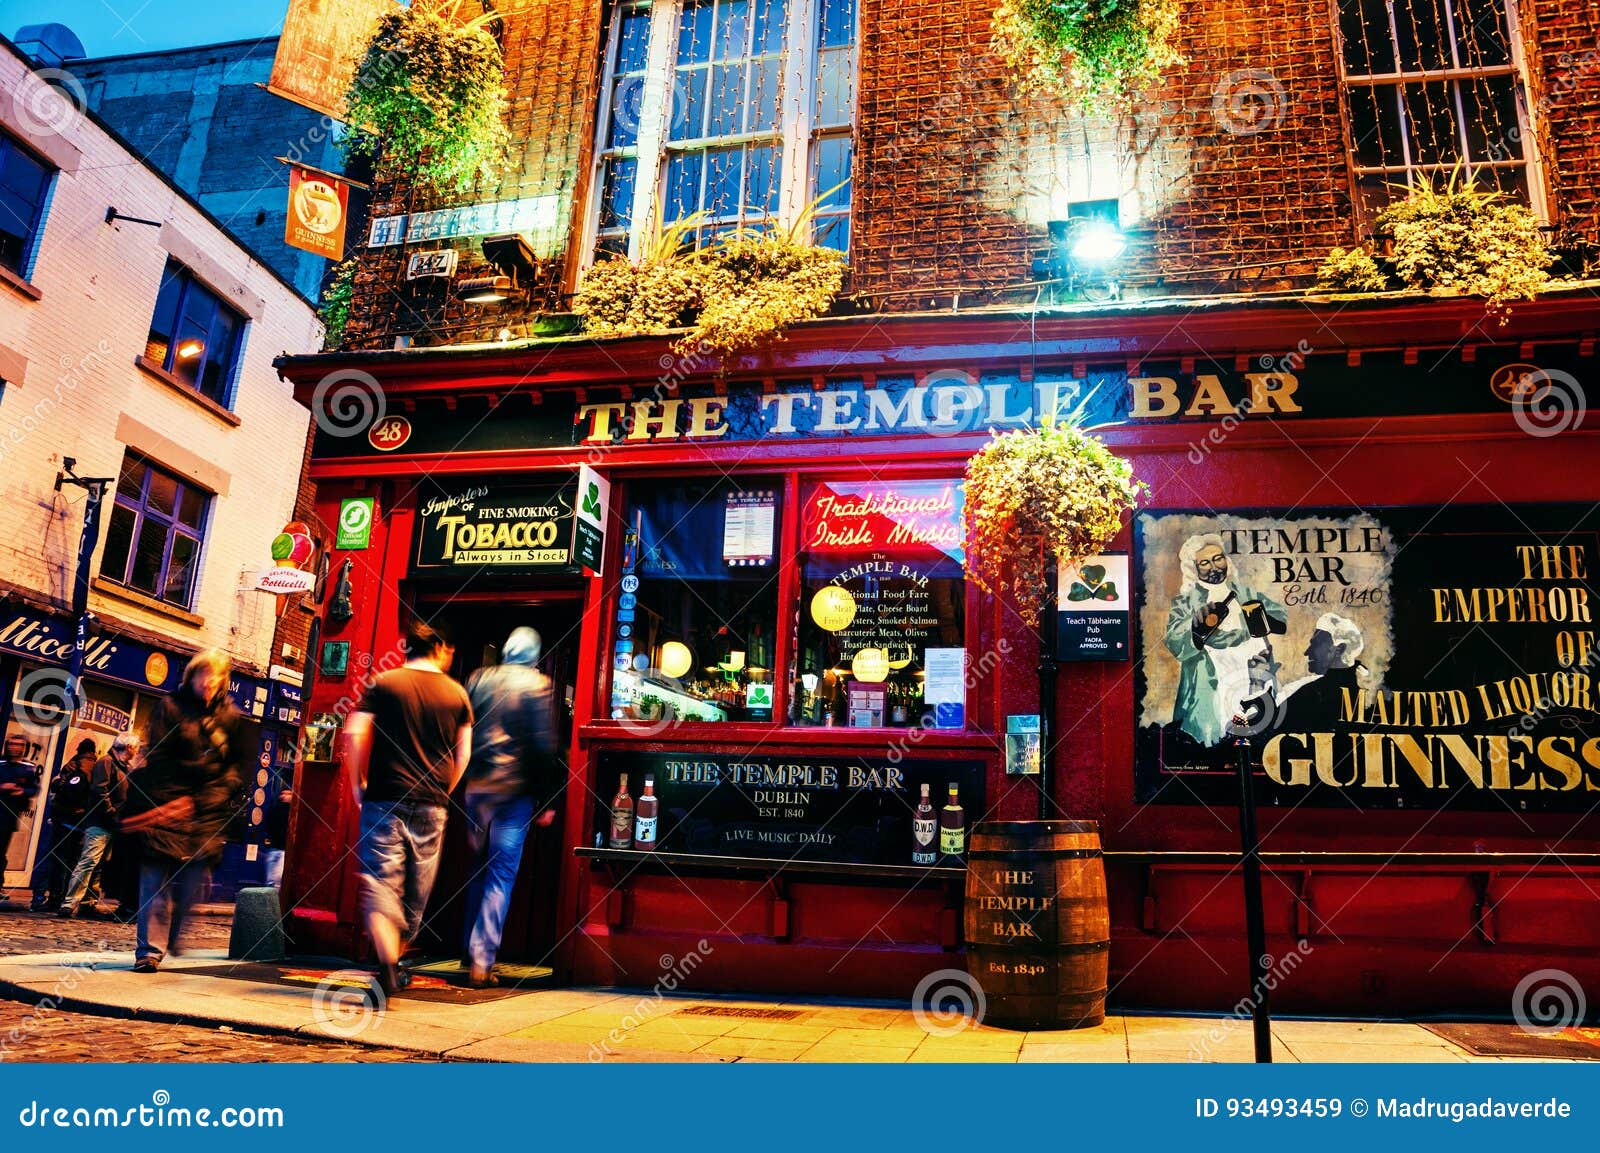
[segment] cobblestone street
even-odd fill
[[[0,1062],[386,1062],[416,1060],[418,1056],[403,1051],[257,1035],[232,1030],[92,1015],[0,998]],[[0,907],[0,957],[71,951],[96,951],[102,942],[109,951],[132,951],[135,941],[135,927],[109,920],[65,919],[25,912],[27,893],[13,891],[10,907]],[[230,921],[221,916],[197,917],[187,942],[195,948],[226,948]]]

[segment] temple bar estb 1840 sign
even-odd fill
[[[1208,512],[1146,511],[1134,518],[1139,575],[1136,790],[1140,802],[1231,802],[1236,791],[1234,734],[1240,726],[1250,738],[1262,799],[1270,803],[1387,807],[1589,811],[1600,801],[1600,710],[1594,616],[1600,560],[1600,507],[1581,505],[1493,505],[1438,508],[1305,509]]]

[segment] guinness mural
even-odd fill
[[[1140,566],[1135,787],[1139,802],[1232,802],[1236,735],[1249,736],[1264,802],[1285,804],[1588,811],[1600,800],[1600,697],[1595,686],[1595,581],[1600,569],[1600,507],[1581,505],[1142,513],[1134,521]]]

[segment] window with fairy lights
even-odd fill
[[[637,259],[649,252],[662,227],[694,216],[696,244],[741,227],[788,227],[808,218],[813,243],[847,251],[849,242],[858,0],[621,0],[610,13],[597,132],[590,231],[593,257],[615,254]]]
[[[1427,180],[1441,182],[1458,169],[1472,171],[1481,184],[1496,187],[1529,203],[1536,213],[1543,213],[1514,0],[1338,0],[1343,72],[1349,118],[1350,148],[1361,212],[1367,218],[1414,185]]]

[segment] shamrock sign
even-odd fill
[[[1090,600],[1113,601],[1119,599],[1115,582],[1106,580],[1106,568],[1102,565],[1082,565],[1079,571],[1082,580],[1075,580],[1071,583],[1067,596],[1068,601],[1077,602]]]

